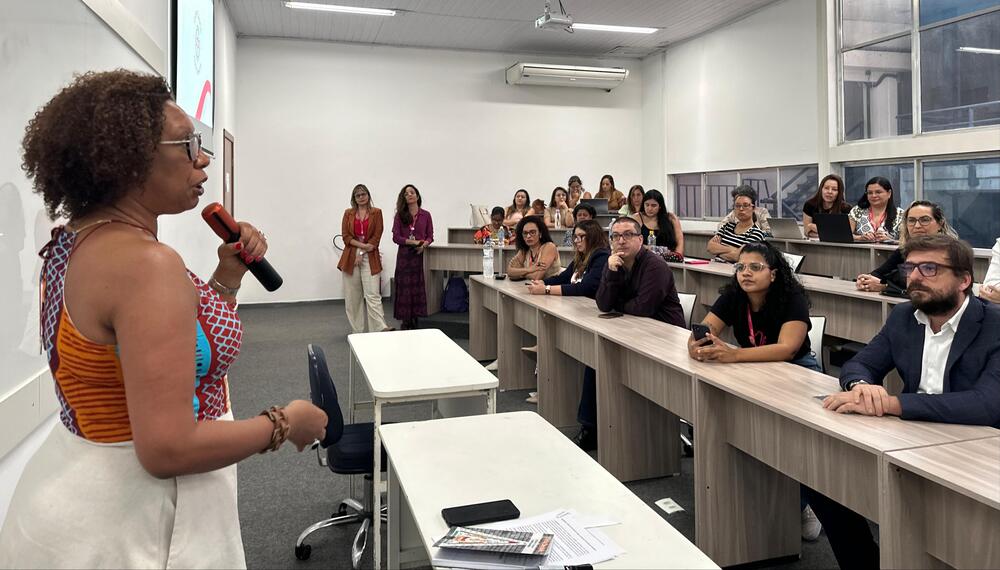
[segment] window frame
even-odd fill
[[[674,194],[675,213],[680,220],[699,221],[710,221],[717,222],[722,220],[728,213],[721,216],[707,216],[707,180],[709,175],[736,173],[736,186],[743,184],[743,173],[751,171],[774,170],[777,183],[778,201],[776,211],[776,217],[783,217],[783,208],[782,169],[807,168],[816,168],[818,180],[819,167],[818,163],[802,163],[773,166],[753,167],[695,172],[681,172],[668,174]],[[699,176],[700,186],[699,202],[701,206],[700,216],[694,217],[687,216],[683,217],[677,213],[678,207],[678,191],[677,176],[692,176]]]

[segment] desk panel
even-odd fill
[[[482,284],[472,280],[470,284],[470,301],[469,305],[470,317],[470,336],[469,351],[472,356],[478,360],[491,360],[496,358],[497,344],[497,319],[496,310],[498,293]]]
[[[561,340],[573,350],[593,354],[595,338],[593,334],[575,327],[569,327],[557,317],[539,311],[538,324],[538,413],[550,423],[559,428],[578,428],[577,417],[578,402],[581,392],[584,367],[577,358],[558,348]]]

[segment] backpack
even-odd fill
[[[441,311],[451,313],[463,313],[468,311],[469,307],[469,294],[467,286],[463,278],[458,276],[449,278],[442,300]]]

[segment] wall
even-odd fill
[[[403,184],[413,183],[421,190],[425,207],[433,214],[437,241],[445,241],[448,226],[468,226],[469,204],[508,205],[516,188],[527,188],[532,196],[547,199],[555,185],[565,185],[570,174],[580,174],[587,188],[596,191],[601,174],[612,173],[620,190],[644,181],[642,142],[643,106],[642,72],[640,62],[577,60],[536,56],[377,47],[301,41],[242,38],[238,40],[237,121],[242,129],[237,144],[235,209],[239,217],[260,225],[270,236],[269,259],[286,280],[282,289],[269,295],[255,284],[245,284],[242,302],[342,298],[337,252],[331,244],[355,183],[364,182],[372,191],[375,203],[386,211],[386,225],[390,225],[396,197]],[[507,86],[502,71],[514,62],[540,60],[545,62],[627,66],[632,74],[623,86],[611,92],[568,88]],[[386,281],[392,273],[396,249],[387,234],[382,241]]]

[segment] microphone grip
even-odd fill
[[[246,264],[249,270],[259,282],[267,291],[272,292],[276,290],[282,286],[283,280],[266,259],[259,259],[261,260]]]

